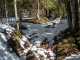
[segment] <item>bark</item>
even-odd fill
[[[72,29],[75,35],[76,31],[77,33],[79,29],[78,30],[79,26],[78,28],[79,24],[78,13],[78,0],[70,0],[71,6],[72,18]]]
[[[3,7],[1,5],[1,23],[3,24],[2,20],[3,18]]]
[[[0,17],[1,22],[3,25],[3,21],[2,21],[4,13],[3,14],[4,9],[3,5],[5,4],[2,2],[5,2],[1,0],[0,3],[0,11],[1,9],[0,14],[1,12]]]
[[[20,8],[19,13],[19,30],[21,30],[22,22],[22,10]]]
[[[3,2],[5,1],[2,1],[1,12],[1,22],[4,16],[5,7],[3,5],[5,4]],[[3,25],[3,22],[2,23]]]
[[[68,0],[63,1],[65,2],[65,4],[67,12],[67,16],[69,28],[70,31],[72,31],[72,17],[71,12],[70,1]]]
[[[49,10],[47,8],[46,11],[47,17],[49,17]]]
[[[49,17],[53,16],[52,15],[51,16],[52,12],[53,9],[50,9],[49,12]]]
[[[47,9],[45,9],[46,17],[49,17],[49,10]]]
[[[19,23],[17,13],[17,6],[16,2],[17,4],[16,0],[14,0],[14,4],[15,12],[15,16],[17,27],[18,32],[19,30]]]
[[[1,0],[0,7],[0,23],[2,23],[2,3],[1,5],[2,1]]]
[[[45,10],[45,15],[47,18],[47,9],[43,9]]]
[[[75,20],[76,18],[75,22],[75,26],[76,32],[79,32],[79,13],[78,4],[78,0],[75,0],[75,10],[76,8],[75,15]]]
[[[70,30],[74,36],[78,31],[79,33],[79,17],[78,4],[78,0],[65,0],[65,4],[67,12],[68,21]]]
[[[5,7],[6,17],[7,23],[9,26],[8,19],[8,15],[7,4],[7,0],[5,0]]]
[[[79,12],[79,30],[80,28],[80,0],[78,0],[78,4],[79,8],[78,6]]]
[[[63,8],[62,11],[61,19],[64,19],[65,17],[65,12]]]
[[[39,0],[38,1],[38,5],[37,16],[38,20],[40,20],[40,5]]]

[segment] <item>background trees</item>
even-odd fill
[[[79,10],[80,6],[79,7],[80,3],[79,5],[80,1],[78,0],[73,0],[75,1],[71,0],[34,0],[36,1],[32,0],[16,0],[17,4],[16,8],[17,6],[17,13],[16,13],[19,18],[19,21],[23,20],[22,19],[22,14],[23,10],[26,10],[28,14],[29,17],[34,17],[36,19],[41,20],[43,19],[39,19],[44,17],[48,18],[52,17],[55,18],[59,17],[62,18],[60,19],[65,18],[66,14],[67,11],[67,13],[68,21],[71,32],[72,30],[74,33],[78,30],[79,30],[80,25],[79,22],[80,22],[79,19],[79,14],[80,8]],[[0,8],[1,15],[0,13],[1,17],[5,16],[5,14],[6,12],[6,16],[7,20],[9,15],[10,18],[11,16],[14,17],[15,16],[14,11],[15,13],[14,9],[15,11],[14,6],[14,0],[2,0],[4,1],[0,1],[1,4],[0,5],[1,10]],[[4,10],[4,4],[5,6],[5,11]],[[6,21],[8,22],[8,20]]]
[[[69,25],[70,30],[73,35],[77,33],[79,33],[79,24],[80,26],[79,21],[79,11],[78,0],[73,0],[75,1],[71,0],[64,0],[65,2],[67,12],[67,16]]]
[[[65,5],[64,5],[64,0],[36,0],[34,1],[34,0],[16,0],[17,1],[18,16],[21,15],[22,10],[27,10],[27,11],[29,15],[31,17],[31,16],[37,18],[38,16],[37,15],[40,15],[40,17],[50,17],[50,16],[61,17],[62,18],[61,16],[65,15]],[[10,13],[8,13],[9,14],[9,16],[14,16],[14,11],[13,10],[14,10],[14,0],[7,0],[7,5],[8,5],[8,8],[7,9],[8,9],[8,12],[10,12]],[[38,12],[35,12],[39,10],[40,14],[37,14]],[[39,4],[38,4],[39,3]],[[39,9],[38,8],[39,8]],[[38,10],[37,9],[38,9]]]
[[[5,1],[1,0],[0,3],[0,23],[3,23],[2,20],[4,13],[3,14],[4,10],[4,3],[3,2]]]
[[[45,9],[46,17],[50,17],[50,16],[52,9],[53,9],[57,6],[55,6],[53,1],[51,0],[42,0],[42,4],[44,9]]]

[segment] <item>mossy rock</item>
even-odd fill
[[[80,44],[80,37],[77,37],[78,44]]]
[[[64,50],[63,47],[58,47],[57,51],[59,52]]]
[[[80,45],[80,41],[78,41],[79,46]]]
[[[74,44],[73,43],[71,47],[76,47],[78,46]]]
[[[77,40],[80,41],[80,37],[77,37]]]
[[[20,36],[15,35],[12,35],[11,37],[15,42],[17,40],[18,42],[20,38],[18,37]]]
[[[65,51],[63,47],[58,47],[57,52],[58,55],[64,55],[65,53]]]
[[[64,44],[68,43],[70,41],[67,39],[63,39],[62,42]]]
[[[71,35],[70,37],[69,35],[68,40],[71,41],[73,37]]]
[[[15,38],[17,40],[21,39],[19,37],[19,36],[16,35]]]
[[[80,36],[80,32],[78,33],[76,33],[75,36],[78,37]]]
[[[22,36],[21,34],[20,31],[16,31],[16,33],[19,37],[20,39]]]

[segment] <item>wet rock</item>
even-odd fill
[[[41,48],[47,49],[49,46],[50,45],[46,42],[42,42],[40,45],[40,49]]]
[[[35,57],[34,53],[30,50],[29,50],[26,55],[26,60],[33,60]]]
[[[30,44],[29,40],[26,40],[25,44],[24,45],[25,49],[26,48],[30,46]]]
[[[20,57],[20,55],[23,51],[23,49],[21,47],[19,42],[18,41],[14,41],[11,37],[7,42],[8,49],[12,48],[12,51],[16,53],[16,55]]]

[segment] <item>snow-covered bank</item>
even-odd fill
[[[44,56],[44,60],[50,60],[50,59],[54,60],[56,54],[52,51],[51,50],[47,50],[43,48],[41,48],[39,47],[42,41],[43,43],[44,40],[49,43],[49,45],[53,44],[54,42],[54,38],[53,40],[54,36],[55,36],[59,34],[60,34],[61,31],[63,31],[68,28],[68,25],[67,20],[61,20],[61,22],[59,19],[52,21],[45,24],[36,24],[24,22],[21,24],[27,28],[27,30],[22,30],[23,34],[24,34],[21,39],[20,41],[21,45],[21,47],[25,48],[24,49],[23,51],[24,51],[21,56],[20,58],[15,55],[17,54],[13,53],[10,53],[7,48],[6,44],[3,42],[6,42],[10,37],[10,35],[6,34],[8,35],[4,34],[4,30],[7,29],[5,30],[10,30],[11,31],[15,29],[9,26],[4,24],[0,25],[0,48],[1,46],[0,51],[0,60],[26,60],[26,57],[24,55],[30,50],[34,53],[35,57],[39,58],[40,56]],[[79,58],[80,58],[80,54],[75,54],[77,55],[73,55],[69,57],[66,57],[65,60],[73,60],[71,59],[76,60]],[[29,39],[31,44],[29,45],[31,46],[26,48],[23,46],[24,44],[28,37],[28,40]],[[48,59],[47,57],[46,53],[47,55],[47,52],[50,56]],[[12,24],[14,24],[15,21],[13,19],[13,22],[9,22]]]
[[[78,54],[70,54],[72,55],[67,57],[63,60],[80,60],[80,52],[76,53]]]
[[[8,23],[11,24],[16,24],[15,17],[9,17],[8,19]],[[3,24],[7,24],[7,22],[6,18],[3,18],[2,20]]]
[[[16,55],[15,53],[10,53],[7,48],[7,45],[5,43],[9,38],[9,36],[4,34],[5,33],[1,33],[2,30],[1,29],[0,27],[0,29],[1,31],[0,30],[0,60],[19,60],[19,59]]]
[[[44,56],[44,60],[46,59],[50,60],[48,59],[54,59],[55,55],[51,50],[47,50],[42,48],[37,48],[40,46],[41,42],[43,42],[46,38],[46,42],[49,42],[49,46],[50,45],[54,43],[53,37],[54,39],[54,36],[59,34],[59,33],[67,28],[68,28],[67,20],[62,20],[64,21],[61,21],[53,25],[53,23],[56,23],[52,21],[52,22],[45,24],[36,24],[24,22],[21,24],[23,25],[28,29],[26,30],[22,30],[22,31],[24,34],[20,42],[21,42],[21,45],[24,49],[24,51],[22,55],[26,54],[30,49],[33,53],[34,52],[35,55],[38,59],[40,56]],[[0,31],[3,32],[4,32],[5,28],[6,30],[10,30],[11,31],[15,29],[10,27],[10,26],[3,24],[0,26]],[[27,49],[23,47],[25,46],[23,46],[25,42],[25,41],[28,37],[29,38],[31,43],[30,45],[31,46],[27,48]],[[4,42],[7,41],[7,38],[8,40],[10,36],[3,34],[6,35],[4,36],[5,40]],[[50,56],[50,58],[47,58],[47,54],[46,56],[47,52]],[[15,24],[13,22],[16,22],[14,21],[12,22],[10,23]],[[17,58],[17,60],[20,59],[16,57],[16,58],[13,59],[16,59]],[[50,27],[46,27],[49,25],[50,25]],[[15,56],[17,56],[13,54],[13,57]],[[24,59],[25,60],[25,58],[21,58],[23,60]],[[5,20],[4,18],[4,21],[6,24]],[[1,55],[3,56],[6,54]],[[4,47],[2,45],[0,46]],[[7,49],[7,48],[8,47],[4,48]],[[6,58],[8,58],[7,55]],[[4,33],[0,33],[2,34]],[[6,37],[8,36],[8,38]],[[0,43],[2,44],[2,42]],[[8,53],[10,53],[9,51]],[[10,60],[12,60],[11,58]]]
[[[68,28],[67,20],[61,20],[63,21],[56,20],[58,21],[55,20],[46,24],[36,24],[24,22],[21,24],[27,28],[27,30],[22,30],[22,31],[26,38],[27,37],[29,40],[30,38],[31,46],[25,50],[24,49],[24,53],[26,53],[30,50],[34,52],[35,55],[38,59],[40,56],[44,56],[44,59],[47,59],[45,58],[49,59],[53,58],[53,60],[54,60],[55,54],[50,50],[46,51],[48,50],[41,48],[37,48],[40,46],[41,42],[45,41],[45,39],[47,43],[48,41],[49,45],[52,45],[54,42],[54,40],[53,40],[56,35],[57,35],[62,31],[63,31]],[[44,53],[49,53],[51,57],[49,58],[46,57],[48,56]],[[53,25],[54,22],[56,24]],[[55,22],[55,21],[56,21],[57,22]],[[49,26],[49,27],[48,28],[48,26]],[[24,45],[24,44],[23,43],[23,45]]]

